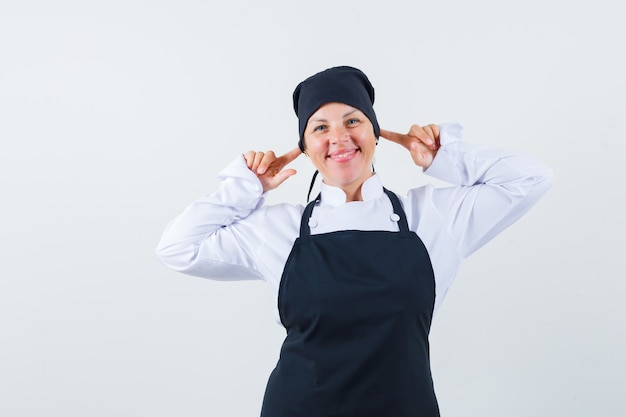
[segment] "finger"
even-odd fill
[[[435,134],[432,125],[428,125],[424,127],[423,128],[423,129],[426,134],[430,139],[431,141],[430,146],[429,144],[430,149],[435,149],[436,145]]]
[[[434,142],[428,135],[422,127],[416,124],[414,124],[413,126],[412,124],[410,131],[409,130],[409,135],[414,137],[418,139],[423,143],[429,146],[431,146]]]
[[[426,153],[424,148],[422,147],[426,145],[416,142],[412,142],[410,152],[411,156],[415,164],[419,166],[424,167],[426,159]]]
[[[430,139],[434,140],[434,132],[432,131],[432,127],[429,125],[427,125],[422,128],[426,134]]]
[[[275,188],[282,184],[285,180],[292,176],[296,174],[298,172],[294,169],[287,169],[280,172],[273,177],[272,182],[272,188]]]
[[[294,160],[302,154],[302,152],[298,146],[290,151],[284,154],[279,158],[284,164],[283,166],[288,164]]]
[[[440,146],[440,130],[438,125],[436,124],[430,124],[427,126],[429,135],[433,140],[433,143],[431,147],[432,150],[437,150]]]
[[[243,156],[245,160],[246,164],[249,169],[251,169],[254,159],[255,154],[256,152],[251,150],[243,154]]]
[[[420,147],[424,145],[418,142],[412,142],[410,145],[410,152],[412,157],[416,163],[417,163],[419,159],[421,159],[422,152],[420,148]]]
[[[431,126],[433,130],[435,142],[435,149],[439,149],[440,145],[441,147],[440,138],[440,130],[438,125],[437,124],[433,124],[429,126]]]
[[[254,161],[253,159],[252,167],[250,168],[253,172],[257,172],[259,166],[264,156],[264,153],[262,152],[256,152],[254,156]]]
[[[437,151],[431,149],[421,142],[413,142],[411,145],[411,155],[415,164],[425,169],[427,169],[431,165]]]
[[[276,157],[274,152],[270,150],[265,153],[258,167],[257,172],[260,175],[264,174],[267,170],[270,165],[276,160]]]
[[[386,139],[399,144],[404,145],[404,141],[406,140],[406,135],[391,131],[383,129],[380,129],[380,136]]]
[[[440,130],[438,125],[436,124],[430,124],[430,125],[434,133],[434,137],[436,141],[438,141],[440,134]]]

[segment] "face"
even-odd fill
[[[304,141],[305,151],[322,176],[326,184],[342,188],[347,194],[359,191],[362,183],[372,175],[372,164],[376,143],[372,122],[359,110],[346,104],[340,103],[327,103],[319,108],[309,119],[304,134]]]

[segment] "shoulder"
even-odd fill
[[[268,205],[261,207],[259,214],[263,217],[263,224],[266,231],[271,232],[280,229],[283,231],[298,231],[304,209],[304,205],[297,205],[286,203],[280,203],[278,204]]]
[[[404,197],[400,195],[401,194],[396,193],[404,207],[408,209],[418,210],[429,204],[430,201],[432,201],[433,195],[436,191],[437,188],[431,184],[427,184],[425,185],[409,189]]]

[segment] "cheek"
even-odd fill
[[[368,131],[364,131],[362,132],[361,132],[358,139],[361,146],[362,147],[366,148],[375,147],[376,143],[376,138],[373,132]]]
[[[314,153],[319,150],[323,148],[323,142],[317,138],[313,137],[308,137],[307,139],[306,135],[303,140],[303,144],[306,151],[310,154]]]

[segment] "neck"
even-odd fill
[[[363,201],[362,191],[362,187],[365,181],[375,174],[371,171],[368,176],[363,179],[362,181],[346,185],[340,187],[344,192],[346,196],[346,202]]]
[[[361,190],[362,188],[362,184],[359,184],[356,188],[352,189],[347,187],[341,187],[344,192],[346,196],[346,202],[361,201],[363,201]]]
[[[360,180],[355,181],[350,183],[342,184],[330,183],[325,179],[321,180],[326,184],[331,187],[337,188],[342,190],[345,196],[345,202],[363,201],[362,188],[363,184],[372,176],[374,175],[374,172],[370,172],[368,176]]]

